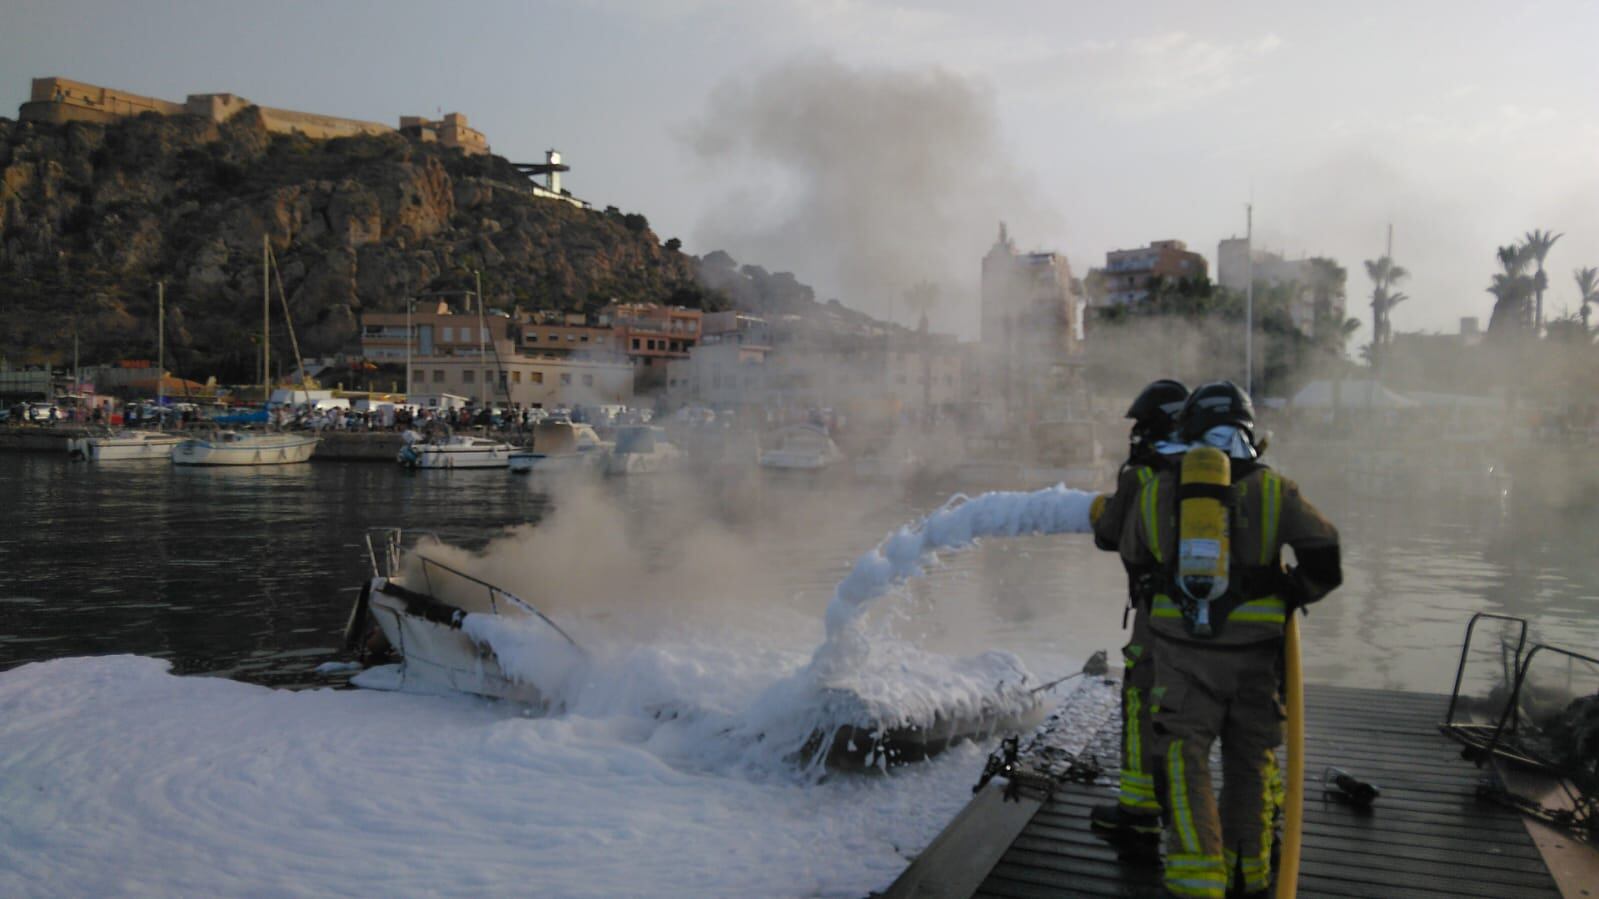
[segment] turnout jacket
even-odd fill
[[[1338,530],[1302,496],[1296,483],[1258,463],[1233,460],[1230,529],[1229,589],[1225,596],[1211,604],[1211,617],[1222,622],[1214,637],[1190,636],[1182,613],[1183,598],[1173,576],[1178,544],[1178,499],[1179,471],[1168,469],[1147,480],[1138,491],[1134,508],[1126,513],[1118,549],[1129,570],[1158,570],[1151,610],[1151,629],[1161,637],[1207,645],[1247,645],[1281,638],[1286,615],[1295,608],[1318,600],[1342,583]],[[1299,566],[1285,572],[1280,553],[1285,545],[1293,547]]]
[[[1115,552],[1119,549],[1129,510],[1135,508],[1138,495],[1144,484],[1171,465],[1170,461],[1156,454],[1152,457],[1142,457],[1126,462],[1119,471],[1116,491],[1108,498],[1099,518],[1093,523],[1094,543],[1099,550]]]

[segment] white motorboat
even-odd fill
[[[510,456],[518,450],[509,444],[482,437],[467,435],[458,435],[436,442],[421,442],[408,444],[399,451],[397,458],[401,465],[414,469],[504,469],[508,467]]]
[[[514,650],[520,653],[539,643],[540,670],[581,662],[584,652],[569,635],[530,603],[503,589],[426,557],[417,547],[403,548],[400,529],[379,529],[382,540],[381,560],[369,532],[367,544],[373,575],[363,586],[345,628],[345,648],[361,650],[364,661],[398,654],[399,662],[386,677],[360,679],[357,685],[433,692],[448,690],[517,701],[548,709],[549,703],[537,687],[507,671],[485,633],[516,633]]]
[[[844,456],[824,429],[811,425],[792,425],[779,430],[772,439],[772,446],[760,455],[759,463],[763,468],[776,469],[814,471],[825,469],[843,460]]]
[[[156,431],[124,430],[109,434],[70,439],[68,443],[69,453],[76,457],[98,462],[142,460],[168,460],[176,447],[186,439],[181,435]]]
[[[252,466],[302,463],[309,461],[319,440],[313,436],[290,433],[255,433],[225,430],[207,437],[186,439],[171,450],[172,464],[198,466]]]
[[[630,475],[678,471],[686,465],[687,456],[681,449],[665,439],[664,428],[649,426],[629,426],[618,429],[615,444],[605,462],[605,472],[609,475]]]
[[[511,453],[508,465],[512,473],[571,473],[585,471],[598,471],[603,468],[605,459],[611,445],[602,440],[591,425],[566,421],[542,421],[534,427],[532,448]]]

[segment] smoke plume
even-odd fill
[[[942,69],[890,70],[856,68],[827,59],[789,61],[751,79],[726,82],[713,92],[704,116],[688,130],[693,151],[718,178],[720,194],[698,237],[704,247],[724,247],[740,258],[794,271],[852,307],[914,325],[917,315],[905,300],[906,292],[924,280],[936,286],[939,302],[928,314],[937,327],[974,334],[979,260],[993,242],[999,220],[1011,221],[1026,242],[1044,242],[1049,215],[1037,208],[1000,139],[995,97],[985,84]]]

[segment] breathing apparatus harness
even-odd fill
[[[1191,448],[1181,461],[1176,498],[1177,540],[1170,558],[1156,558],[1160,564],[1148,572],[1146,589],[1152,596],[1165,595],[1179,608],[1187,636],[1197,641],[1208,641],[1220,636],[1231,613],[1247,601],[1271,595],[1283,580],[1274,554],[1263,565],[1233,565],[1232,528],[1240,503],[1239,486],[1233,482],[1234,466],[1238,466],[1239,481],[1263,466],[1253,462],[1237,462],[1215,447],[1201,446]],[[1275,520],[1260,522],[1264,540],[1274,542]]]

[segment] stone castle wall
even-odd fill
[[[243,97],[229,93],[191,94],[182,104],[57,77],[33,79],[30,100],[19,108],[19,119],[55,123],[79,121],[103,124],[151,111],[165,116],[196,115],[219,123],[256,104]],[[262,106],[260,111],[267,130],[274,133],[298,133],[315,140],[394,133],[396,129],[379,123]],[[466,126],[466,116],[451,112],[441,123],[418,119],[430,133],[426,137],[473,154],[489,152],[485,135]],[[402,119],[402,127],[412,119]]]
[[[104,123],[149,112],[165,115],[184,114],[184,105],[159,99],[61,78],[40,78],[33,80],[29,102],[21,105],[20,119],[59,123],[73,121]]]

